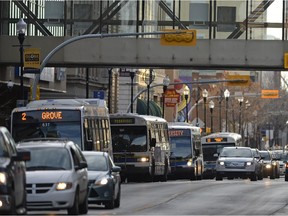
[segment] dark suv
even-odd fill
[[[30,159],[30,153],[26,151],[17,152],[15,143],[11,135],[8,130],[4,127],[0,127],[0,214],[26,214],[26,192],[25,188],[26,182],[25,165],[25,161]]]

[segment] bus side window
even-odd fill
[[[92,145],[92,126],[90,120],[86,118],[85,120],[84,118],[84,127],[85,137],[84,150],[92,150],[93,146]]]

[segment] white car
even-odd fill
[[[224,176],[229,179],[238,178],[248,178],[252,181],[262,180],[263,179],[262,175],[263,171],[262,165],[258,162],[261,156],[255,156],[252,151],[251,147],[224,147],[221,152],[216,163],[216,180],[222,180]]]
[[[46,140],[42,139],[38,140],[33,140],[21,142],[17,145],[18,150],[29,150],[31,155],[31,160],[26,163],[26,175],[27,209],[31,211],[36,210],[56,210],[67,209],[68,214],[86,214],[88,211],[88,193],[87,189],[88,185],[88,175],[86,159],[78,147],[71,141],[55,139]]]

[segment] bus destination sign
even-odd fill
[[[133,118],[111,118],[110,120],[110,124],[135,124],[135,119]]]
[[[208,138],[207,137],[206,142],[227,142],[227,138],[219,137],[215,137],[217,138]]]

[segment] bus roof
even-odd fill
[[[84,111],[88,114],[88,113],[98,115],[103,115],[107,116],[109,115],[108,108],[106,105],[106,101],[102,99],[82,99],[78,98],[80,99],[57,99],[37,100],[29,102],[26,106],[22,107],[18,107],[13,109],[12,112],[21,112],[33,110],[56,109],[74,109],[78,108],[79,109],[83,107],[87,107]]]
[[[149,122],[153,121],[154,122],[168,122],[165,119],[160,117],[148,115],[142,115],[135,113],[112,113],[114,114],[110,114],[110,118],[129,118],[127,117],[133,118],[145,120],[145,121]]]
[[[235,140],[241,139],[243,137],[240,134],[231,132],[216,132],[218,133],[213,133],[206,136],[204,136],[200,139],[204,140],[208,138],[226,137],[229,137]]]
[[[197,132],[201,133],[201,128],[196,126],[194,126],[188,123],[184,122],[168,122],[168,127],[172,129],[190,129],[194,132]]]

